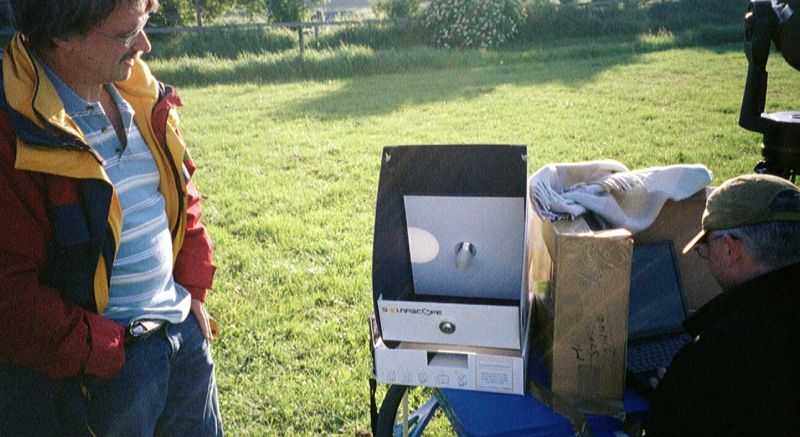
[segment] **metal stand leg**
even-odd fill
[[[431,397],[427,402],[412,412],[409,412],[407,387],[394,385],[390,387],[380,407],[376,437],[420,437],[439,406],[439,402],[435,397]]]

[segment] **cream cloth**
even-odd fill
[[[633,233],[643,230],[653,222],[667,200],[682,200],[691,196],[708,185],[712,178],[712,173],[704,165],[694,164],[663,166],[631,171],[623,164],[614,160],[601,160],[577,163],[546,164],[532,175],[529,181],[531,201],[535,211],[543,219],[551,221],[574,218],[590,211],[613,227],[627,229]]]

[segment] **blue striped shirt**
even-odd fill
[[[186,289],[173,281],[172,242],[162,194],[158,191],[160,176],[153,157],[133,120],[134,110],[122,97],[112,83],[105,86],[121,114],[127,143],[124,147],[100,103],[89,103],[79,96],[49,69],[45,68],[64,104],[65,109],[84,134],[90,146],[102,157],[104,169],[113,185],[122,209],[123,225],[117,254],[111,271],[109,302],[102,315],[123,324],[140,319],[157,319],[178,323],[184,320],[189,313],[191,298]]]

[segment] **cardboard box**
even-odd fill
[[[633,239],[629,231],[621,230],[593,232],[581,217],[573,221],[545,222],[531,213],[529,233],[529,256],[531,260],[531,280],[535,282],[534,307],[535,338],[550,380],[550,390],[561,399],[580,407],[598,411],[597,404],[613,406],[621,401],[624,393],[628,300]]]
[[[525,393],[527,375],[528,337],[531,330],[526,329],[523,348],[517,350],[403,342],[393,347],[389,348],[380,336],[373,318],[371,322],[371,342],[374,375],[378,383],[470,390],[521,395]]]
[[[690,311],[696,309],[721,291],[708,270],[707,262],[694,253],[681,254],[683,248],[699,230],[707,192],[702,191],[681,202],[668,201],[650,227],[634,235],[625,230],[592,231],[581,217],[573,221],[545,222],[529,210],[528,235],[528,279],[534,294],[534,321],[536,346],[541,352],[552,392],[561,399],[581,408],[602,413],[613,412],[624,394],[628,304],[633,244],[671,240],[674,246],[687,306]]]

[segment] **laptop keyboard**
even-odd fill
[[[639,344],[629,344],[627,352],[627,366],[629,370],[635,373],[645,372],[660,368],[666,368],[674,356],[683,346],[691,340],[690,335],[681,335],[676,337],[666,338],[656,341],[650,341]]]

